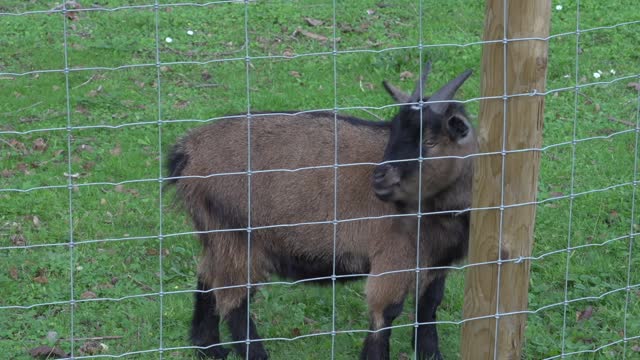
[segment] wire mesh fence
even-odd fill
[[[247,141],[248,169],[191,177],[202,178],[254,175],[332,171],[335,179],[344,167],[375,167],[380,162],[340,163],[338,115],[347,114],[373,120],[389,119],[399,110],[380,85],[385,78],[409,91],[429,58],[435,65],[424,93],[430,93],[467,67],[476,71],[457,96],[474,118],[480,103],[480,66],[484,1],[331,2],[305,2],[216,1],[187,3],[114,1],[49,3],[12,1],[0,6],[0,78],[3,101],[0,105],[0,263],[3,294],[0,304],[0,349],[11,358],[26,358],[50,351],[53,358],[144,357],[192,358],[194,349],[187,338],[193,297],[195,283],[199,246],[194,239],[198,234],[180,207],[175,208],[165,165],[170,146],[189,129],[225,119],[246,122],[259,111],[277,111],[261,115],[261,122],[273,117],[329,112],[335,115],[334,162],[303,167],[251,169],[251,141]],[[551,35],[543,40],[550,42],[546,91],[530,89],[503,97],[544,96],[546,103],[543,147],[497,151],[493,154],[538,151],[542,158],[538,201],[443,212],[439,214],[537,205],[535,253],[506,262],[530,261],[532,269],[528,311],[524,351],[525,358],[640,358],[640,282],[637,275],[640,257],[633,244],[638,231],[636,215],[637,154],[640,125],[640,70],[637,51],[640,29],[639,6],[632,1],[584,2],[553,2]],[[362,282],[339,284],[339,278],[384,276],[398,272],[423,272],[435,269],[418,266],[379,274],[332,275],[293,281],[281,278],[230,286],[260,289],[247,305],[273,358],[354,358],[369,328]],[[459,326],[474,319],[462,318],[464,269],[498,261],[437,267],[451,272],[438,321],[444,358],[459,357]],[[336,180],[325,188],[335,206],[326,218],[253,225],[249,211],[247,226],[207,232],[244,231],[250,244],[251,234],[261,230],[324,226],[333,228],[334,257],[338,226],[397,217],[420,217],[434,213],[391,214],[342,218],[337,210],[341,191]],[[393,325],[392,352],[396,358],[409,358],[415,349],[408,340],[419,324],[414,303],[409,299]],[[330,287],[307,286],[319,280],[329,280]],[[220,346],[235,344],[225,332]],[[249,186],[246,197],[263,190]],[[506,39],[507,44],[532,38]]]

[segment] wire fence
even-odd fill
[[[195,348],[183,340],[183,346],[165,342],[167,296],[234,288],[270,287],[276,285],[294,285],[321,280],[332,280],[331,321],[330,329],[291,336],[266,337],[259,340],[267,344],[279,341],[294,342],[313,337],[331,337],[331,351],[327,358],[341,358],[335,340],[337,335],[367,333],[372,330],[352,328],[344,330],[337,325],[336,303],[337,292],[336,279],[352,277],[376,277],[400,272],[419,273],[426,270],[447,269],[456,272],[470,267],[528,261],[535,264],[553,256],[566,254],[565,268],[549,269],[563,274],[562,300],[517,312],[501,312],[477,318],[454,317],[450,320],[438,320],[436,324],[458,326],[469,321],[520,314],[542,315],[551,310],[562,310],[562,323],[556,349],[543,355],[528,351],[528,344],[535,341],[528,333],[524,351],[531,358],[562,358],[591,353],[606,354],[607,349],[620,345],[624,348],[610,357],[630,359],[640,356],[640,333],[636,325],[640,282],[637,273],[638,252],[633,247],[638,233],[635,211],[640,123],[640,85],[635,85],[635,120],[623,128],[612,129],[605,134],[582,135],[579,130],[581,119],[581,97],[584,90],[600,91],[618,85],[640,83],[640,67],[629,64],[629,73],[616,76],[613,71],[609,80],[585,80],[580,61],[582,55],[581,40],[584,36],[617,29],[640,29],[640,18],[615,23],[609,24],[605,13],[601,18],[608,24],[582,29],[580,0],[575,5],[575,30],[556,33],[544,38],[523,38],[505,39],[506,43],[534,40],[553,41],[575,41],[573,84],[545,89],[532,89],[522,93],[491,97],[470,97],[457,103],[473,106],[486,99],[502,99],[507,103],[510,98],[526,96],[544,96],[550,100],[560,94],[573,94],[570,139],[548,143],[539,148],[507,149],[490,153],[474,154],[469,157],[539,151],[543,155],[570,148],[569,163],[562,164],[570,171],[568,192],[540,193],[536,202],[512,204],[438,212],[345,218],[340,218],[337,207],[339,194],[337,178],[339,169],[356,166],[374,166],[382,163],[340,163],[337,144],[334,148],[334,163],[300,168],[251,169],[251,126],[248,127],[248,170],[187,177],[204,178],[246,174],[249,184],[247,197],[251,208],[251,175],[265,173],[292,173],[332,168],[334,174],[333,195],[334,210],[331,218],[321,221],[253,225],[249,211],[247,227],[206,231],[174,231],[173,223],[167,226],[166,182],[176,178],[166,177],[165,162],[168,127],[172,125],[197,125],[224,119],[250,120],[256,109],[252,100],[254,62],[327,57],[331,66],[325,76],[332,78],[333,106],[304,110],[293,113],[260,114],[267,122],[269,116],[292,116],[323,111],[333,112],[337,130],[338,113],[363,111],[390,112],[399,104],[372,106],[341,106],[339,76],[339,57],[344,55],[371,54],[377,55],[399,51],[417,51],[422,64],[425,52],[445,48],[467,48],[495,42],[483,41],[432,43],[423,37],[424,30],[430,26],[422,17],[430,2],[416,1],[418,42],[412,45],[357,49],[341,49],[338,3],[334,0],[319,5],[331,7],[330,37],[324,38],[328,49],[297,54],[254,54],[250,45],[257,35],[251,31],[251,11],[256,2],[222,1],[199,3],[155,3],[84,7],[70,1],[52,9],[0,7],[0,24],[15,18],[58,16],[62,18],[63,68],[39,68],[23,71],[0,62],[0,78],[12,79],[49,75],[62,75],[66,123],[48,127],[8,123],[0,129],[0,140],[7,145],[14,136],[65,134],[65,182],[49,179],[38,185],[28,186],[7,180],[0,188],[0,196],[15,202],[23,195],[33,192],[35,197],[44,192],[66,191],[65,206],[68,225],[65,238],[49,238],[40,243],[28,244],[10,241],[4,233],[0,245],[0,256],[8,262],[13,251],[24,251],[27,257],[36,255],[29,250],[68,248],[68,298],[59,301],[34,295],[33,301],[22,303],[0,302],[0,314],[6,333],[0,332],[0,347],[13,351],[16,346],[10,334],[21,332],[8,321],[10,312],[50,306],[68,306],[68,355],[55,354],[59,358],[125,357],[144,354],[173,358],[172,352]],[[420,217],[426,215],[488,210],[499,210],[534,205],[542,207],[567,201],[566,244],[538,251],[530,257],[429,268],[419,267],[376,274],[337,275],[335,267],[337,228],[340,224],[392,217]],[[173,290],[167,287],[164,279],[167,268],[166,251],[173,248],[172,240],[203,233],[245,231],[250,245],[252,231],[276,228],[299,227],[307,225],[333,225],[334,260],[333,275],[294,281],[252,282],[204,291],[187,289]],[[153,55],[156,61],[112,66],[73,66],[70,60],[71,44],[69,37],[76,18],[103,13],[123,14],[131,10],[153,12]],[[81,124],[74,120],[74,94],[71,76],[76,73],[110,72],[150,68],[155,78],[155,116],[135,121],[116,124]],[[165,67],[186,65],[200,67],[232,62],[244,62],[245,113],[238,115],[213,116],[204,118],[175,118],[165,115],[163,104],[167,103]],[[82,296],[77,290],[78,247],[94,244],[121,243],[142,243],[150,240],[157,241],[157,269],[143,269],[158,274],[157,286],[147,288],[144,292],[115,296]],[[164,61],[162,44],[171,42],[161,25],[161,14],[169,9],[184,8],[204,9],[225,4],[244,8],[243,21],[234,30],[242,33],[243,45],[232,56],[194,61]],[[155,126],[154,135],[157,139],[157,169],[146,169],[144,177],[125,180],[111,180],[109,176],[93,181],[80,181],[73,155],[76,151],[75,139],[81,131],[99,130],[134,129]],[[87,353],[78,349],[83,335],[78,328],[77,307],[81,304],[123,302],[130,299],[144,299],[155,298],[158,306],[157,346],[152,348],[128,348],[120,352]],[[79,189],[98,189],[105,187],[146,185],[156,187],[157,220],[155,231],[137,235],[92,237],[91,232],[79,235],[77,228],[78,216],[76,203]],[[632,136],[633,169],[631,178],[580,191],[575,182],[581,161],[575,149],[601,141],[623,141]],[[610,259],[625,263],[625,286],[612,286],[603,292],[573,297],[571,290],[575,282],[570,265],[575,252],[586,249],[605,249],[621,242],[628,243],[624,259]],[[629,229],[626,234],[614,234],[587,242],[576,239],[574,202],[599,194],[613,194],[617,191],[626,191]],[[625,294],[622,323],[601,325],[621,329],[617,339],[605,342],[585,339],[586,350],[566,346],[574,330],[570,328],[572,306],[605,299],[614,294]],[[421,323],[414,319],[410,323],[394,325],[384,329],[416,329]],[[8,157],[2,164],[8,168],[13,164]],[[338,143],[339,131],[334,131],[334,144]],[[8,117],[21,109],[6,112],[2,117]],[[219,346],[245,342],[226,341]],[[479,63],[479,57],[465,62]],[[545,225],[536,224],[537,233]],[[592,316],[579,313],[578,318]],[[169,130],[172,139],[176,130]],[[249,315],[253,309],[248,301]],[[188,326],[183,322],[185,335]],[[436,72],[450,72],[445,68]],[[251,245],[247,256],[251,259]],[[531,283],[531,291],[538,285]],[[418,161],[431,161],[421,157]]]

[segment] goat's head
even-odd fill
[[[373,174],[373,189],[380,200],[393,202],[404,207],[416,207],[420,191],[424,201],[450,186],[466,171],[471,171],[469,159],[461,158],[477,151],[475,133],[462,104],[450,102],[458,89],[471,74],[471,70],[466,71],[442,87],[430,97],[421,97],[431,65],[428,61],[412,95],[408,94],[384,81],[385,88],[397,102],[402,104],[398,113],[392,120],[390,137],[382,160],[388,163],[377,166]],[[421,166],[419,159],[422,155],[423,160]],[[420,177],[420,168],[422,168],[422,176]],[[420,180],[423,186],[420,190]]]

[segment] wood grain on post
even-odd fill
[[[531,255],[536,206],[531,205],[507,207],[511,205],[536,201],[540,154],[539,150],[512,153],[478,156],[475,161],[473,208],[499,207],[504,196],[503,224],[500,230],[501,210],[478,210],[471,213],[471,235],[468,263],[507,261]],[[501,42],[483,45],[481,97],[532,93],[535,89],[539,93],[544,91],[547,66],[548,41],[542,40],[511,40],[526,38],[546,38],[549,34],[551,0],[487,0],[484,36],[484,41],[497,40]],[[494,315],[527,310],[530,261],[515,262],[502,263],[498,282],[499,264],[492,264],[467,267],[463,319],[487,317],[465,322],[462,327],[462,358],[467,360],[500,359],[520,359],[527,315]],[[478,133],[480,152],[498,152],[507,151],[541,147],[544,109],[544,96],[514,96],[505,100],[501,99],[481,100]],[[506,20],[503,12],[505,3],[508,7]],[[503,160],[504,164],[504,195],[502,184]],[[507,44],[502,42],[505,37],[505,19]],[[503,59],[506,50],[506,65]]]

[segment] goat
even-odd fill
[[[465,256],[468,239],[468,216],[437,215],[423,216],[419,230],[417,216],[384,217],[415,209],[416,201],[410,199],[416,188],[415,160],[378,166],[374,177],[374,165],[357,165],[361,163],[379,163],[382,158],[392,160],[412,159],[419,147],[420,134],[414,123],[424,122],[425,155],[466,155],[475,151],[473,130],[461,105],[440,102],[420,109],[405,103],[391,122],[373,122],[327,112],[290,114],[268,113],[245,115],[249,123],[235,119],[223,119],[195,129],[177,142],[168,158],[169,179],[192,219],[203,247],[199,268],[190,339],[200,357],[225,358],[230,350],[220,347],[219,323],[221,317],[228,323],[236,352],[247,359],[268,359],[253,320],[247,315],[248,284],[264,283],[272,273],[294,280],[322,277],[329,281],[347,274],[369,275],[366,288],[371,330],[365,340],[360,359],[389,359],[389,326],[400,313],[406,296],[414,288],[417,250],[421,267],[449,265]],[[462,157],[423,162],[422,193],[426,205],[423,210],[462,210],[470,205],[470,162]],[[419,322],[433,321],[444,290],[444,271],[420,271]],[[424,324],[418,330],[417,349],[419,358],[440,357],[435,324]],[[468,70],[431,96],[437,100],[450,100],[469,75]],[[385,88],[399,102],[414,102],[425,82],[429,65],[411,97],[385,82]],[[418,232],[421,246],[416,249]],[[295,171],[281,171],[276,169],[300,169]]]

